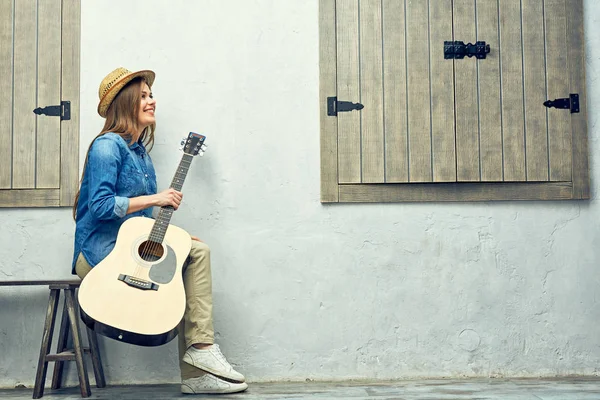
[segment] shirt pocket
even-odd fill
[[[117,195],[127,197],[133,197],[147,194],[146,193],[146,186],[144,180],[144,175],[135,165],[129,164],[125,164],[120,172],[117,184]]]

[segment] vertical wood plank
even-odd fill
[[[61,170],[60,193],[60,206],[72,206],[79,184],[79,161],[80,87],[80,44],[81,28],[80,17],[81,13],[80,6],[80,0],[63,0],[62,41],[62,81],[61,85],[62,99],[71,101],[71,120],[61,122]]]
[[[430,22],[429,27],[430,45],[431,85],[431,122],[433,182],[451,182],[456,181],[455,123],[454,104],[454,61],[444,59],[443,48],[444,41],[452,40],[453,28],[452,23],[453,17],[452,0],[439,0],[429,3]]]
[[[490,51],[484,60],[477,60],[479,101],[480,149],[481,180],[487,182],[500,182],[503,178],[502,126],[500,94],[500,68],[499,45],[498,16],[498,1],[482,0],[476,0],[477,26],[477,40],[486,41],[490,46]]]
[[[61,101],[60,85],[61,81],[61,0],[45,0],[39,2],[38,16],[38,87],[37,106],[42,107],[50,105],[59,105]],[[60,117],[39,115],[37,121],[36,188],[60,188]]]
[[[430,75],[428,27],[429,23],[429,0],[413,1],[408,0],[406,4],[407,30],[407,38],[408,112],[408,137],[409,159],[409,182],[432,182],[431,153]]]
[[[566,16],[565,0],[545,0],[545,14],[546,54],[548,99],[564,98],[569,96],[569,76],[567,55],[568,51],[567,47]],[[548,114],[549,169],[551,181],[571,181],[572,177],[571,168],[572,149],[570,117],[570,112],[563,109],[549,108]]]
[[[362,101],[360,94],[359,47],[359,15],[358,0],[337,0],[336,5],[337,55],[337,96],[339,101],[350,101],[354,103]],[[359,111],[339,113],[337,117],[338,125],[338,170],[340,183],[361,183],[361,139],[360,135],[361,115]]]
[[[573,151],[573,199],[590,199],[590,191],[589,155],[587,134],[588,130],[587,121],[587,101],[585,75],[584,20],[584,13],[583,0],[571,0],[567,9],[567,28],[568,60],[570,93],[578,93],[580,101],[580,113],[570,114],[573,139],[572,147]]]
[[[500,49],[501,65],[502,111],[503,141],[504,169],[504,181],[526,181],[523,92],[523,68],[521,24],[521,9],[519,1],[511,0],[499,0]]]
[[[455,76],[456,150],[457,164],[457,181],[479,181],[480,177],[478,96],[477,89],[477,62],[472,58],[466,58],[454,60]],[[454,0],[454,39],[473,44],[476,38],[475,11],[475,4],[473,0]]]
[[[0,189],[7,189],[11,187],[12,175],[12,125],[13,103],[13,0],[0,0],[0,104],[3,104],[0,108]]]
[[[335,0],[320,0],[319,5],[319,41],[320,63],[320,93],[319,97],[320,105],[320,153],[321,161],[320,165],[321,171],[321,203],[338,202],[338,190],[337,131],[337,118],[327,115],[327,97],[336,96],[336,51],[335,18]]]
[[[405,5],[404,0],[383,0],[383,59],[384,81],[384,120],[385,142],[385,160],[386,182],[408,182],[407,122],[406,42],[405,31]]]
[[[360,26],[360,82],[361,102],[364,106],[362,112],[361,139],[362,183],[384,183],[384,140],[383,117],[383,88],[382,29],[381,0],[361,0],[359,4]]]
[[[549,176],[548,165],[548,140],[546,108],[542,106],[546,99],[545,54],[544,31],[540,27],[544,27],[544,16],[543,1],[537,0],[522,0],[523,40],[524,91],[526,156],[527,181],[547,181]]]
[[[15,1],[14,54],[14,109],[13,132],[13,188],[35,188],[35,182],[36,123],[36,119],[33,110],[36,106],[36,74],[37,70],[36,61],[37,2],[33,0]]]

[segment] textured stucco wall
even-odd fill
[[[168,185],[181,154],[177,150],[180,137],[193,130],[207,134],[210,147],[206,157],[195,160],[184,188],[184,204],[171,221],[203,239],[212,246],[216,336],[226,355],[251,380],[281,380],[463,376],[552,376],[558,374],[596,374],[600,364],[598,288],[598,208],[596,185],[600,152],[597,107],[600,102],[600,2],[586,0],[587,74],[593,200],[588,202],[515,202],[448,204],[320,205],[319,198],[318,1],[216,1],[82,1],[81,158],[103,122],[96,114],[98,82],[107,72],[120,65],[133,69],[151,68],[158,72],[154,90],[157,100],[158,136],[153,155],[162,189]],[[73,231],[69,210],[0,209],[0,278],[69,278]],[[0,288],[0,387],[33,384],[47,294],[45,290]],[[109,383],[174,382],[178,377],[176,343],[157,348],[139,348],[102,339],[105,369]]]

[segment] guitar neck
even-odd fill
[[[171,219],[174,209],[172,206],[162,206],[155,221],[154,225],[149,236],[148,240],[158,243],[162,243]],[[180,162],[176,172],[171,182],[170,187],[178,191],[181,191],[192,161],[194,157],[188,154],[184,154]]]

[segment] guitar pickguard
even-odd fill
[[[165,245],[167,252],[166,256],[162,260],[161,262],[153,264],[149,271],[149,275],[150,279],[157,283],[164,284],[169,283],[173,278],[177,268],[177,260],[176,255],[171,246]]]

